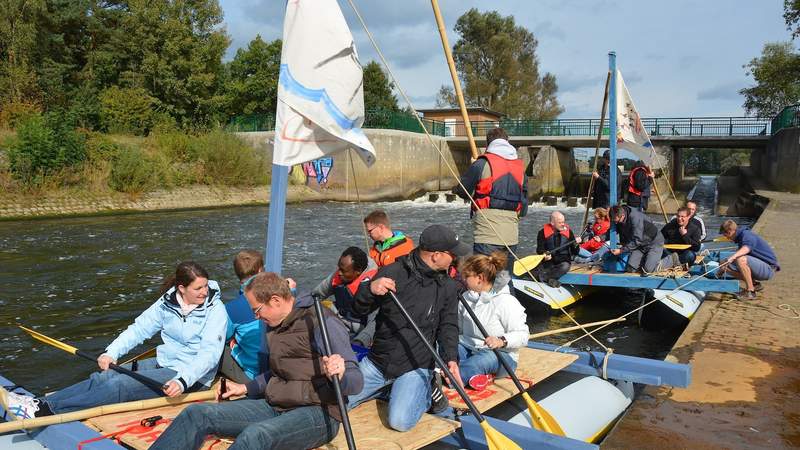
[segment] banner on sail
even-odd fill
[[[631,152],[644,162],[648,167],[663,167],[665,163],[664,159],[656,154],[652,143],[623,79],[621,72],[617,71],[616,83],[617,103],[617,128],[616,132],[617,146]]]
[[[284,166],[290,166],[323,157],[348,148],[354,148],[365,163],[370,166],[375,160],[375,150],[361,128],[364,121],[363,74],[352,36],[336,0],[317,0],[312,2],[288,1],[284,24],[276,117],[273,163]]]

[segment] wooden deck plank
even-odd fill
[[[568,366],[578,359],[578,355],[540,350],[525,347],[521,349],[518,367],[515,372],[524,386],[528,387],[533,384],[538,383],[562,369]],[[478,392],[468,389],[467,391],[479,411],[484,412],[520,393],[510,378],[495,379],[484,391]],[[455,390],[445,388],[445,392],[450,400],[450,405],[456,408],[467,409],[466,405]]]

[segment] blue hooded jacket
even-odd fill
[[[221,300],[219,284],[215,281],[209,279],[208,284],[209,290],[205,302],[184,316],[177,301],[175,287],[171,288],[151,306],[136,318],[134,322],[108,346],[105,353],[116,360],[147,339],[160,332],[163,343],[157,347],[157,362],[162,367],[177,371],[174,379],[182,384],[185,391],[197,382],[209,387],[214,378],[224,347],[228,319],[224,305]]]

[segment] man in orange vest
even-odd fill
[[[508,270],[513,266],[514,259],[505,247],[506,243],[515,253],[519,239],[519,219],[526,215],[528,206],[527,191],[527,178],[524,172],[524,163],[518,158],[516,149],[508,142],[508,134],[501,128],[497,127],[488,131],[486,135],[487,145],[486,151],[471,165],[461,179],[461,185],[454,188],[453,192],[461,198],[468,199],[470,193],[478,207],[473,203],[471,213],[474,237],[473,253],[489,255],[496,250],[504,251],[508,256]]]
[[[638,209],[643,212],[647,209],[652,181],[653,173],[642,161],[637,161],[629,174],[627,185],[627,204],[632,207]]]
[[[398,258],[409,253],[415,248],[412,240],[399,231],[392,231],[388,215],[382,210],[375,210],[370,213],[364,218],[363,222],[368,235],[375,242],[369,251],[369,256],[376,264],[378,268],[391,264]]]
[[[321,282],[313,289],[312,294],[317,295],[323,299],[333,296],[334,299],[331,308],[342,320],[348,329],[351,341],[364,347],[370,347],[375,329],[375,313],[365,317],[353,311],[354,295],[362,283],[368,283],[377,272],[377,268],[374,262],[368,258],[365,252],[357,247],[348,247],[339,258],[337,270]]]

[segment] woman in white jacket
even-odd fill
[[[507,258],[503,252],[495,252],[491,256],[475,255],[467,259],[461,268],[460,272],[469,290],[462,295],[490,336],[484,337],[460,302],[459,304],[460,336],[458,349],[459,353],[459,368],[462,380],[467,385],[476,390],[483,390],[496,375],[506,375],[499,360],[492,349],[498,349],[512,368],[516,368],[519,348],[527,345],[529,334],[524,308],[509,291],[509,273],[505,270]]]

